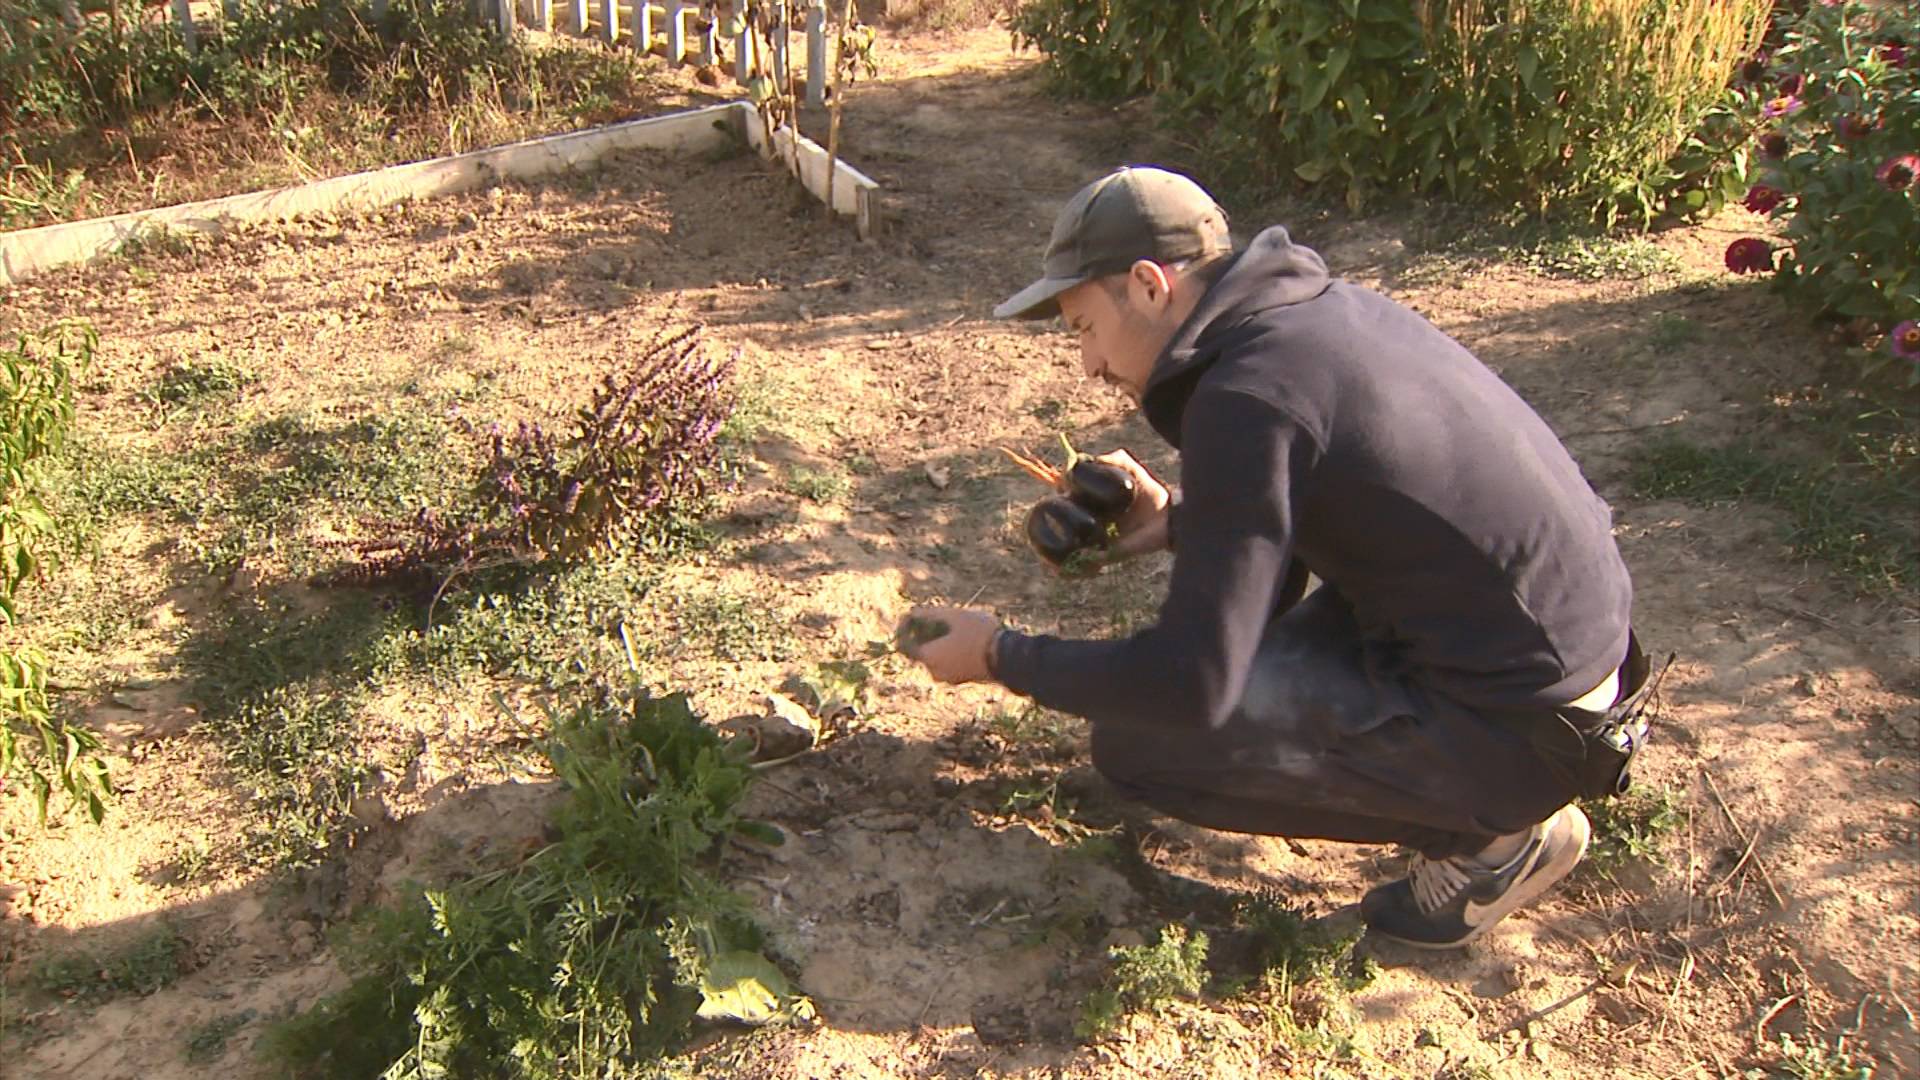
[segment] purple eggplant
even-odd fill
[[[1033,506],[1026,519],[1026,534],[1033,548],[1052,565],[1059,566],[1075,553],[1100,542],[1103,535],[1102,525],[1088,510],[1066,497],[1056,495],[1043,498]]]
[[[1117,521],[1132,505],[1136,490],[1133,475],[1119,466],[1083,457],[1072,465],[1065,477],[1069,499],[1092,515],[1101,524]]]

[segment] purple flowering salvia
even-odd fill
[[[462,568],[503,558],[526,562],[566,559],[640,538],[651,514],[672,510],[679,501],[703,491],[719,454],[717,435],[734,405],[727,389],[732,361],[711,361],[697,326],[674,335],[662,335],[623,362],[615,362],[562,435],[535,423],[489,424],[484,430],[485,459],[474,481],[474,506],[458,514],[436,515],[426,510],[404,522],[390,525],[388,535],[350,545],[362,554],[361,562],[323,578],[333,584],[412,583],[433,594],[459,578]]]

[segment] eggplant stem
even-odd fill
[[[1059,438],[1066,454],[1066,469],[1070,471],[1082,455],[1074,448],[1065,434],[1061,433]]]

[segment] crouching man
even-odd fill
[[[1273,226],[1236,249],[1216,200],[1189,179],[1157,168],[1124,168],[1077,192],[1058,216],[1043,257],[1043,276],[995,310],[1000,318],[1061,318],[1078,337],[1085,374],[1123,388],[1180,456],[1177,496],[1123,451],[1106,456],[1136,481],[1113,554],[1173,551],[1170,588],[1153,625],[1120,641],[1022,635],[980,610],[927,606],[914,616],[946,623],[949,632],[912,649],[934,678],[949,683],[988,680],[1090,722],[1094,767],[1124,795],[1191,824],[1233,832],[1405,846],[1413,851],[1406,877],[1369,890],[1361,911],[1371,931],[1421,947],[1463,946],[1564,878],[1584,856],[1590,825],[1573,800],[1623,789],[1632,753],[1642,739],[1647,665],[1630,632],[1631,581],[1611,535],[1609,512],[1545,422],[1485,365],[1417,314],[1374,292],[1330,277],[1321,258]]]

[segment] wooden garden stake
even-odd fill
[[[841,119],[844,81],[845,58],[842,54],[850,29],[854,11],[854,0],[845,0],[837,38],[833,45],[832,98],[830,105],[825,203],[830,221],[835,213],[834,192],[839,132]]]

